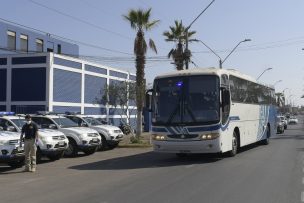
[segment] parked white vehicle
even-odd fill
[[[42,156],[45,156],[52,160],[56,160],[60,159],[63,155],[64,151],[67,149],[69,141],[65,135],[61,132],[57,130],[49,129],[41,129],[38,123],[39,128],[38,133],[39,135],[37,145],[37,162],[40,162]],[[20,135],[22,128],[25,123],[26,122],[24,116],[6,115],[0,117],[0,125],[3,129],[7,131],[18,132],[20,138]]]
[[[295,117],[290,117],[289,120],[289,124],[298,124],[298,119]]]
[[[100,136],[97,131],[86,127],[78,127],[78,124],[65,117],[58,115],[42,114],[44,115],[33,115],[32,120],[38,124],[44,129],[55,129],[65,134],[69,141],[68,147],[65,151],[65,155],[72,157],[77,155],[79,150],[83,151],[87,155],[95,153],[96,149],[100,144],[101,140]]]
[[[285,116],[279,116],[277,117],[281,117],[280,118],[284,124],[284,130],[286,130],[288,125],[288,121]]]
[[[84,126],[97,130],[101,137],[101,141],[100,148],[103,149],[107,148],[112,149],[116,147],[123,138],[124,134],[123,133],[118,127],[111,125],[107,125],[103,124],[95,118],[84,115],[80,115],[69,113],[69,114],[65,116],[79,125],[77,126]]]
[[[24,151],[23,147],[24,146],[20,147],[20,134],[16,132],[13,132],[3,131],[2,127],[0,127],[0,161],[1,163],[5,163],[14,168],[22,167],[24,164]]]

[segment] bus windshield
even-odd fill
[[[219,82],[219,77],[211,75],[195,75],[191,76],[185,76],[175,77],[156,79],[154,82],[153,101],[152,105],[153,111],[153,119],[152,121],[154,125],[161,124],[186,125],[212,124],[219,122],[220,114],[220,105],[219,97],[220,93]]]

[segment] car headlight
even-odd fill
[[[80,139],[85,139],[87,136],[87,134],[80,134],[78,135]]]
[[[219,134],[217,133],[211,133],[209,134],[202,134],[200,137],[201,140],[210,140],[215,139],[219,137]]]
[[[40,137],[42,136],[39,137],[41,141],[45,144],[49,142],[50,141],[49,137]]]
[[[1,140],[0,141],[0,145],[4,145],[9,143],[9,141]]]
[[[159,141],[163,141],[167,140],[167,137],[164,135],[152,135],[152,139],[155,140]]]

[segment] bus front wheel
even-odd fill
[[[236,155],[238,151],[238,139],[236,131],[233,132],[232,143],[232,150],[227,154],[231,157],[232,157]]]

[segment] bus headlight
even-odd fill
[[[153,140],[162,141],[166,140],[166,136],[164,135],[152,135],[152,138]]]
[[[211,133],[209,134],[203,134],[200,136],[201,140],[210,140],[215,139],[219,137],[219,134],[217,133]]]

